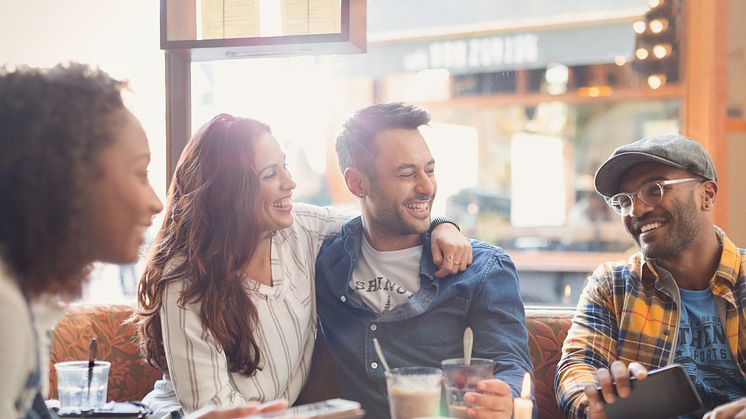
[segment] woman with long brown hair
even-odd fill
[[[170,186],[164,221],[156,239],[138,290],[139,311],[137,316],[143,351],[148,361],[166,374],[146,400],[159,417],[181,408],[188,412],[208,404],[227,405],[253,400],[264,401],[280,398],[295,401],[308,375],[316,331],[313,283],[315,258],[325,237],[338,232],[349,216],[338,215],[333,209],[292,203],[292,192],[296,185],[286,167],[285,156],[267,125],[252,119],[221,114],[202,126],[188,143],[180,159]],[[452,227],[438,227],[449,252],[459,255],[467,250],[468,242]]]

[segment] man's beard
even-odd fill
[[[666,224],[667,227],[673,227],[668,236],[661,241],[650,244],[643,243],[639,241],[639,237],[635,239],[635,243],[645,256],[650,259],[665,259],[674,256],[691,245],[698,233],[699,229],[699,225],[697,221],[697,215],[696,204],[692,193],[691,199],[683,203],[677,200],[672,203],[672,208],[671,212],[675,217]]]

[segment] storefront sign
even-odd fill
[[[460,70],[489,68],[495,66],[510,65],[521,67],[535,63],[538,58],[538,38],[536,34],[530,33],[505,36],[496,36],[435,42],[406,54],[403,58],[403,67],[405,71],[415,72],[426,69],[441,68],[458,71]]]
[[[378,77],[394,74],[420,71],[428,69],[447,69],[452,74],[486,73],[541,68],[553,63],[563,64],[569,66],[608,63],[613,63],[615,58],[620,56],[630,59],[634,53],[635,37],[631,21],[598,25],[518,32],[434,40],[429,42],[407,42],[380,44],[370,43],[366,54],[345,57],[345,62],[352,64],[348,69],[349,73]]]

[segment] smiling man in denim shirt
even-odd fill
[[[427,112],[409,105],[395,103],[371,106],[360,111],[347,122],[337,140],[337,152],[348,189],[359,198],[362,216],[348,222],[338,236],[326,240],[316,261],[318,311],[324,336],[335,360],[342,397],[360,402],[370,418],[389,418],[383,367],[374,350],[372,338],[378,338],[390,367],[421,366],[439,367],[442,359],[463,357],[462,335],[467,325],[474,330],[474,357],[494,359],[497,363],[496,378],[479,383],[483,394],[471,393],[466,398],[481,407],[466,412],[480,418],[511,418],[513,397],[518,397],[524,372],[532,373],[524,311],[515,267],[505,251],[487,243],[472,241],[473,263],[464,272],[439,280],[433,278],[436,269],[430,249],[430,211],[437,187],[434,174],[435,162],[418,128],[431,120]],[[469,260],[452,260],[455,255],[445,255],[449,263],[468,265]]]

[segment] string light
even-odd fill
[[[646,29],[646,23],[643,21],[637,21],[633,23],[633,29],[635,33],[640,34],[644,33]]]
[[[656,58],[661,59],[662,59],[668,55],[670,51],[670,45],[664,44],[658,44],[653,47],[653,54]]]
[[[640,60],[645,60],[648,58],[649,54],[648,50],[644,48],[638,48],[635,52],[635,56]]]
[[[650,21],[650,29],[652,33],[658,34],[664,31],[668,26],[668,21],[665,19],[654,19]]]
[[[667,76],[663,74],[654,74],[649,76],[647,80],[648,84],[651,88],[655,90],[659,88],[664,85],[667,81]]]

